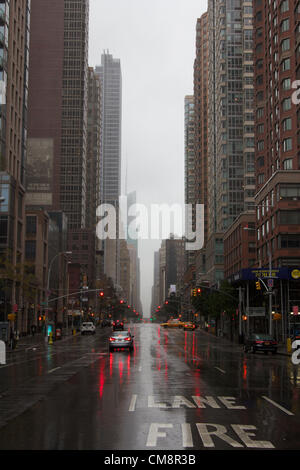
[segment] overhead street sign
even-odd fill
[[[265,308],[263,307],[249,307],[248,312],[247,311],[248,316],[256,317],[261,316],[265,316]]]

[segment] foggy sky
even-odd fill
[[[90,0],[90,20],[89,65],[93,67],[100,65],[102,51],[106,50],[121,61],[122,79],[122,193],[125,194],[125,184],[128,192],[137,191],[137,203],[148,204],[184,204],[184,95],[193,94],[193,65],[195,57],[196,21],[207,9],[207,0]],[[160,241],[139,241],[139,255],[141,259],[141,297],[145,316],[149,316],[150,310],[154,251],[160,247]]]

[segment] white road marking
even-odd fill
[[[55,368],[50,370],[48,373],[49,374],[61,368],[62,367],[57,367]]]
[[[218,367],[215,367],[215,369],[216,369],[223,373],[224,374],[227,372],[222,369]]]
[[[265,396],[262,396],[262,398],[263,398],[267,401],[274,405],[274,406],[278,408],[284,412],[289,415],[294,415],[294,414],[280,405],[269,398]]]
[[[181,424],[182,430],[182,446],[185,447],[192,447],[194,446],[193,441],[191,429],[191,425],[188,423],[183,423]]]
[[[160,437],[166,437],[166,432],[162,432],[158,430],[161,428],[173,428],[173,424],[169,423],[151,423],[147,440],[146,446],[149,447],[156,447],[157,445],[157,438]]]
[[[244,447],[239,443],[227,435],[227,430],[225,426],[219,424],[205,423],[196,423],[197,428],[204,447],[216,447],[211,437],[213,435],[224,441],[233,447],[238,448]],[[210,432],[208,428],[213,428]]]
[[[252,431],[257,429],[255,426],[251,425],[239,425],[231,424],[231,426],[236,433],[244,444],[249,448],[274,448],[274,446],[271,442],[267,441],[256,441],[250,438],[256,435],[252,432],[248,432],[251,430]]]
[[[135,394],[133,395],[132,396],[130,404],[129,409],[130,412],[135,411],[136,402],[137,398],[137,395]]]

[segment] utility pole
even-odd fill
[[[269,335],[271,336],[273,335],[272,320],[272,297],[273,293],[271,280],[270,283],[268,287],[269,303]],[[270,281],[272,277],[272,259],[270,241],[269,243],[269,277]]]
[[[239,286],[239,342],[241,345],[242,341],[242,288],[243,287]]]

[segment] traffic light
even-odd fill
[[[261,286],[259,281],[256,281],[256,290],[261,290]]]
[[[195,287],[193,290],[193,296],[196,297],[197,295],[197,290]]]
[[[197,288],[197,294],[198,296],[201,295],[202,290],[200,289],[202,288]]]
[[[101,298],[105,297],[104,296],[104,292],[102,291],[100,291],[99,296]]]

